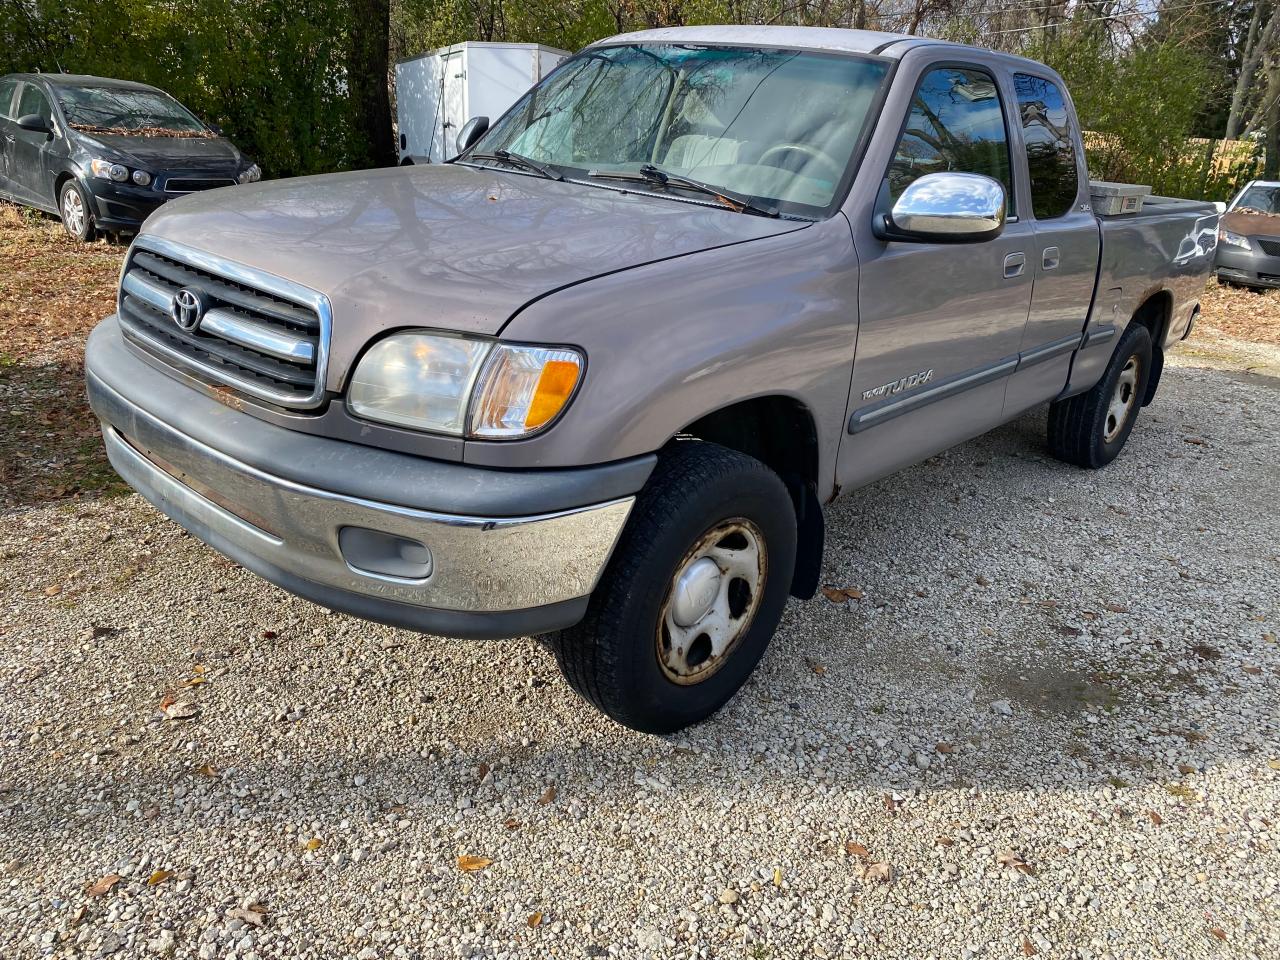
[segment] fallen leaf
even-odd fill
[[[945,847],[950,847],[954,845],[954,840],[947,836],[940,836],[936,838],[935,844]]]
[[[162,883],[174,875],[171,870],[159,869],[152,873],[149,877],[147,881],[148,886],[154,887]]]
[[[198,675],[206,672],[206,666],[203,664],[197,664],[193,666],[192,671],[193,673]]]
[[[1164,822],[1162,818],[1155,810],[1148,810],[1147,814],[1150,820],[1153,824],[1159,826]]]
[[[1023,955],[1027,957],[1035,956],[1037,952],[1035,947],[1028,938],[1024,937],[1022,941],[1021,948]]]
[[[893,872],[892,866],[886,862],[876,862],[865,866],[862,876],[866,879],[877,882],[887,883],[892,880]]]
[[[177,720],[191,719],[198,715],[199,710],[195,704],[183,701],[176,701],[163,708],[166,719]]]
[[[884,806],[888,812],[895,812],[901,806],[902,800],[896,794],[883,794],[883,800]]]
[[[176,696],[170,691],[164,694],[158,708],[162,711],[165,711],[176,702]]]
[[[819,664],[811,664],[811,669],[813,673],[820,676],[826,674],[827,670],[826,666]]]
[[[477,780],[482,781],[488,775],[490,768],[488,764],[482,761],[477,768]]]
[[[1280,759],[1270,759],[1268,763],[1269,768],[1275,770],[1280,770]]]
[[[45,596],[51,597],[60,594],[62,591],[62,587],[54,585],[45,588],[43,592]]]
[[[539,805],[548,805],[556,799],[558,790],[554,783],[547,787],[545,791],[538,800]]]
[[[509,817],[503,822],[503,826],[510,831],[515,830],[520,828],[522,824],[519,820],[513,817]]]
[[[846,853],[852,856],[863,858],[869,858],[869,849],[860,843],[851,840],[846,842],[845,847]]]
[[[1209,932],[1212,935],[1221,941],[1226,941],[1227,937],[1226,931],[1219,927],[1212,927]]]
[[[70,925],[75,926],[82,922],[86,917],[88,913],[88,909],[86,905],[82,905],[73,913],[70,919]]]
[[[1067,637],[1076,637],[1080,636],[1082,632],[1081,629],[1067,625],[1060,625],[1058,629],[1061,635]]]
[[[1244,673],[1251,675],[1260,675],[1262,672],[1262,668],[1258,666],[1247,665],[1242,668]]]
[[[1187,764],[1178,764],[1177,768],[1181,774],[1187,775],[1195,773],[1195,767]]]
[[[849,600],[859,600],[863,599],[865,595],[863,591],[855,588],[846,588],[822,587],[822,592],[832,603],[842,603]]]
[[[119,874],[108,874],[87,888],[86,892],[89,897],[99,897],[108,893],[120,882],[121,878]]]
[[[1207,445],[1207,442],[1203,439],[1199,437],[1183,437],[1183,442],[1194,445],[1203,446]]]
[[[527,925],[531,928],[537,928],[541,923],[544,915],[540,912],[534,912],[527,917]]]
[[[273,630],[263,630],[260,635],[261,639],[266,640],[272,640],[278,638],[278,633]]]
[[[211,778],[217,775],[216,769],[213,765],[206,763],[196,769],[196,773]]]
[[[1107,603],[1104,608],[1108,611],[1114,613],[1129,613],[1129,608],[1121,604],[1112,602],[1113,603]]]
[[[304,845],[307,850],[312,851],[318,850],[322,845],[322,840],[318,837],[313,837],[307,841]]]
[[[252,904],[247,908],[239,908],[233,909],[227,912],[227,916],[237,918],[254,927],[262,927],[265,921],[265,908],[258,904]]]
[[[940,742],[935,745],[936,751],[941,754],[951,754],[955,752],[955,747],[948,743]]]
[[[184,687],[194,687],[205,684],[208,680],[202,676],[195,676],[182,681],[181,685]]]
[[[492,860],[484,857],[472,855],[460,855],[457,862],[458,868],[465,872],[474,872],[482,870],[491,865]]]
[[[1016,852],[1011,849],[1006,849],[997,856],[997,862],[1001,866],[1025,875],[1034,875],[1034,869],[1021,858]]]
[[[781,888],[783,876],[781,868],[774,867],[772,882],[775,887]]]

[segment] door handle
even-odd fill
[[[1059,266],[1060,260],[1060,251],[1058,247],[1053,246],[1045,248],[1042,253],[1042,269],[1047,270],[1055,269]]]
[[[1026,258],[1024,252],[1016,252],[1006,256],[1004,260],[1004,278],[1009,279],[1016,278],[1022,274],[1025,266]]]

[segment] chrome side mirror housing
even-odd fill
[[[952,243],[978,242],[993,239],[1001,233],[1005,224],[1006,197],[1003,185],[989,176],[959,172],[939,172],[921,176],[907,186],[894,204],[890,213],[877,216],[874,230],[881,239],[913,242]]]
[[[464,124],[457,135],[455,142],[455,147],[458,153],[462,153],[472,145],[488,130],[490,119],[486,116],[475,116]]]

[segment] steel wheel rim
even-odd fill
[[[63,197],[62,206],[64,221],[69,231],[77,235],[83,234],[85,222],[85,212],[83,202],[78,193],[73,189],[67,191]]]
[[[1136,404],[1137,388],[1140,370],[1140,362],[1138,356],[1130,356],[1118,378],[1107,410],[1104,428],[1104,442],[1111,443],[1123,428]]]
[[[687,686],[704,681],[723,667],[749,629],[762,602],[769,562],[764,538],[757,526],[743,517],[719,522],[699,538],[677,565],[669,584],[656,631],[656,657],[665,677],[675,683]]]

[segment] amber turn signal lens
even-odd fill
[[[583,364],[582,356],[572,349],[498,344],[489,358],[477,384],[470,411],[468,435],[479,438],[512,439],[530,435],[553,421],[569,402],[580,378]]]

